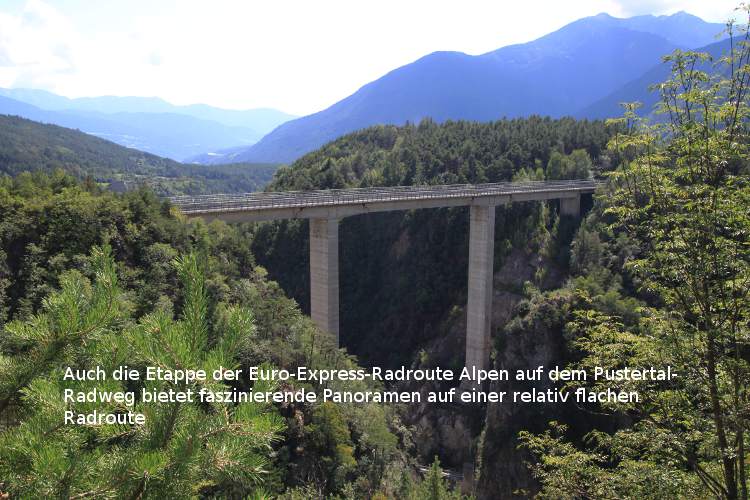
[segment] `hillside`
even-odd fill
[[[276,169],[275,165],[227,165],[213,166],[185,165],[172,160],[117,145],[111,142],[60,126],[43,124],[15,116],[0,115],[0,174],[15,175],[23,171],[51,171],[55,169],[62,169],[79,178],[91,177],[105,185],[117,180],[120,188],[148,184],[161,194],[252,191],[262,189],[270,180]]]
[[[639,76],[659,62],[661,56],[677,48],[691,48],[709,43],[724,26],[708,23],[684,13],[669,16],[643,16],[627,19],[618,19],[604,14],[582,19],[529,43],[508,46],[483,55],[473,56],[457,52],[436,52],[391,72],[323,111],[285,123],[243,152],[234,151],[232,157],[238,161],[266,161],[289,162],[343,134],[375,124],[401,124],[429,117],[439,122],[460,119],[486,121],[537,114],[554,117],[571,115]],[[201,161],[211,163],[212,158],[201,157]]]
[[[273,109],[242,110],[228,110],[202,105],[176,106],[157,98],[125,97],[106,96],[102,97],[70,99],[44,91],[29,89],[0,89],[0,113],[17,115],[29,119],[76,129],[107,139],[122,145],[181,161],[198,154],[240,145],[249,146],[278,125],[294,117]]]
[[[112,465],[115,461],[143,474],[141,457],[158,458],[160,470],[150,479],[146,497],[171,498],[277,498],[288,490],[292,499],[313,498],[306,488],[293,496],[296,487],[307,486],[334,496],[345,484],[369,476],[369,481],[356,483],[362,493],[379,487],[388,492],[399,486],[388,478],[411,474],[412,461],[389,428],[399,421],[394,409],[378,404],[328,406],[318,403],[283,408],[271,405],[224,406],[234,416],[249,408],[251,421],[235,419],[236,440],[220,456],[244,464],[251,452],[254,466],[234,468],[229,481],[207,481],[208,471],[225,463],[211,454],[216,443],[216,406],[180,405],[178,419],[170,418],[157,403],[148,417],[175,431],[157,442],[144,425],[112,447],[110,426],[61,426],[55,404],[45,405],[52,418],[35,426],[27,415],[39,408],[17,390],[15,374],[23,369],[25,388],[31,379],[63,382],[58,368],[72,363],[67,353],[74,351],[76,359],[107,367],[115,352],[132,367],[167,362],[171,354],[155,351],[158,362],[145,351],[133,351],[138,328],[147,335],[144,344],[191,356],[199,350],[180,351],[180,346],[193,345],[201,336],[195,327],[181,329],[180,339],[139,328],[158,318],[184,317],[191,290],[179,263],[194,262],[205,326],[221,333],[220,342],[212,342],[210,362],[245,369],[263,362],[294,371],[301,365],[314,370],[358,368],[352,359],[331,346],[330,342],[256,265],[249,249],[253,233],[240,226],[194,224],[181,218],[148,190],[119,194],[103,191],[63,175],[0,177],[0,353],[0,460],[1,496],[16,498],[50,498],[49,489],[39,485],[48,477],[58,486],[58,470],[74,472],[61,497],[88,496],[93,480],[109,498],[131,497],[133,483],[119,479],[139,476]],[[82,341],[70,319],[97,306],[98,296],[111,300]],[[27,331],[35,333],[31,341],[16,341],[12,322],[24,322],[34,314],[38,319]],[[41,429],[41,441],[18,439],[19,433]],[[358,449],[377,450],[376,457],[358,453]],[[86,409],[73,403],[65,407],[80,413]],[[122,342],[123,350],[110,348],[109,341]],[[225,342],[229,334],[247,341]],[[332,458],[345,457],[345,466],[339,466]],[[220,444],[225,446],[227,431],[222,429]],[[243,382],[242,391],[259,388]],[[262,495],[251,495],[260,485],[264,486]],[[23,422],[14,411],[23,406]],[[180,357],[180,364],[190,365],[190,359]],[[196,446],[185,446],[184,435]],[[29,460],[17,458],[28,451]],[[382,465],[382,473],[370,474]]]
[[[364,366],[461,367],[464,361],[465,333],[463,306],[466,302],[468,258],[468,208],[461,207],[367,214],[342,219],[339,232],[340,345],[358,357]],[[346,135],[280,169],[269,189],[277,190],[403,185],[471,183],[588,176],[611,163],[605,147],[614,130],[603,123],[533,117],[484,123],[462,121],[439,123],[428,120],[409,126],[377,126]],[[567,246],[573,230],[568,222],[558,220],[555,203],[516,203],[496,210],[495,267],[497,271],[493,331],[500,330],[503,321],[510,320],[522,289],[530,283],[542,289],[557,286],[566,274]],[[474,408],[445,408],[414,405],[404,409],[406,422],[415,426],[415,444],[422,460],[438,455],[446,466],[457,468],[473,460],[472,449],[482,428],[481,410]],[[259,227],[251,248],[257,261],[305,311],[309,309],[308,223],[296,220],[264,224]],[[477,498],[509,498],[506,488],[493,487],[477,494]],[[528,423],[541,421],[536,414],[527,418]],[[499,467],[502,462],[493,458],[490,467]],[[539,338],[546,338],[547,333],[539,331]],[[529,475],[522,470],[519,479]]]
[[[602,119],[620,116],[622,112],[621,102],[640,102],[642,106],[639,112],[645,115],[649,115],[654,111],[654,107],[659,100],[658,92],[650,91],[651,86],[663,81],[670,75],[670,66],[663,64],[657,64],[642,75],[619,88],[608,95],[587,106],[578,112],[574,116],[582,118]],[[705,63],[702,67],[704,71],[711,72],[713,66],[722,54],[727,54],[730,46],[729,42],[725,40],[708,45],[699,49],[701,52],[705,52],[711,55],[714,61]]]

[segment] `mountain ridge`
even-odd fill
[[[201,103],[182,105],[175,105],[159,97],[123,96],[107,95],[92,97],[69,98],[45,90],[22,88],[0,88],[0,96],[31,104],[39,108],[52,111],[72,110],[81,111],[91,111],[109,114],[121,112],[166,113],[183,114],[197,118],[215,121],[227,125],[243,126],[264,133],[286,120],[297,117],[273,108],[264,107],[245,109],[228,109]],[[260,123],[252,123],[255,118]]]
[[[670,74],[669,66],[663,64],[657,64],[635,79],[616,89],[606,96],[593,102],[573,115],[577,118],[602,119],[620,116],[622,112],[621,102],[639,102],[641,106],[638,111],[639,115],[651,115],[659,99],[658,93],[649,90],[650,86],[666,80]],[[715,61],[723,54],[727,53],[730,48],[729,40],[722,40],[698,49],[699,51],[708,53]],[[704,70],[710,70],[707,66]]]
[[[572,115],[636,78],[653,67],[662,56],[689,43],[698,46],[722,30],[723,25],[708,23],[687,13],[679,13],[669,16],[640,16],[622,19],[603,14],[578,20],[528,43],[511,45],[475,56],[457,52],[434,52],[389,72],[324,110],[284,123],[243,151],[234,147],[231,156],[234,160],[288,163],[344,134],[373,125],[384,124],[398,125],[430,118],[440,122],[460,119],[483,121],[534,115],[557,117]],[[209,164],[221,160],[222,156],[201,155],[190,160]]]
[[[260,139],[265,133],[292,116],[267,108],[246,111],[217,108],[201,104],[182,106],[175,106],[159,98],[125,97],[106,96],[102,97],[70,99],[47,91],[30,89],[0,89],[0,113],[13,114],[37,121],[68,127],[104,137],[126,147],[132,147],[148,152],[180,161],[197,154],[212,150],[251,144]],[[254,120],[257,127],[247,127],[247,120]]]

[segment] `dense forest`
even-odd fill
[[[375,186],[496,182],[524,179],[585,178],[612,164],[605,144],[618,127],[596,122],[534,117],[489,123],[449,122],[439,125],[427,119],[418,125],[373,127],[339,139],[278,172],[269,189],[281,190]],[[363,359],[379,364],[409,364],[416,347],[446,333],[441,326],[453,305],[465,302],[468,248],[468,208],[455,208],[365,215],[343,219],[341,229],[341,324],[343,345]],[[261,227],[252,252],[278,282],[306,309],[308,305],[306,263],[307,225],[303,221],[285,221]],[[538,250],[556,221],[545,205],[537,203],[521,203],[496,209],[496,269],[513,249]],[[387,339],[394,348],[382,353],[374,339]],[[463,362],[457,352],[453,364]]]
[[[221,223],[188,223],[147,189],[120,195],[86,185],[59,171],[52,174],[26,174],[0,180],[0,300],[4,332],[0,339],[0,456],[0,490],[20,498],[92,496],[115,497],[207,497],[284,495],[293,499],[340,493],[357,497],[381,494],[417,499],[428,487],[448,495],[448,486],[438,466],[422,480],[416,475],[410,433],[391,408],[378,405],[297,405],[278,407],[249,404],[234,408],[141,404],[153,424],[142,427],[60,427],[61,391],[72,383],[62,381],[62,366],[113,366],[125,362],[131,366],[233,365],[246,367],[263,364],[279,367],[354,367],[356,361],[330,344],[254,260],[249,250],[253,234]],[[163,339],[158,350],[154,350],[153,331]],[[78,382],[78,388],[93,388],[92,382]],[[89,403],[80,403],[75,410],[83,411]]]
[[[15,175],[24,171],[43,171],[50,173],[56,169],[61,169],[80,179],[89,178],[93,181],[119,191],[136,188],[141,185],[148,186],[159,195],[196,194],[224,192],[248,192],[262,190],[270,181],[278,165],[242,163],[210,166],[185,164],[129,148],[77,131],[53,125],[43,124],[15,116],[0,115],[0,174]]]
[[[561,215],[555,202],[515,204],[496,208],[492,367],[513,370],[552,364],[576,369],[671,366],[680,376],[669,381],[635,380],[607,381],[607,387],[641,393],[642,399],[625,404],[594,403],[456,405],[148,403],[134,402],[150,418],[146,425],[62,426],[60,393],[67,388],[88,389],[97,383],[62,380],[63,367],[129,366],[320,367],[352,368],[363,365],[459,368],[463,364],[466,290],[468,212],[459,208],[361,215],[343,220],[341,230],[341,350],[302,313],[308,309],[307,224],[300,221],[232,225],[187,220],[148,186],[118,195],[100,186],[86,161],[31,163],[0,179],[0,497],[21,498],[461,498],[461,489],[444,478],[442,468],[474,464],[476,479],[468,492],[479,498],[671,498],[747,500],[750,410],[750,146],[748,94],[750,45],[738,42],[713,74],[705,72],[708,55],[678,51],[664,59],[672,75],[658,89],[660,118],[652,124],[636,116],[637,104],[626,105],[624,117],[603,122],[535,117],[486,123],[454,122],[372,127],[343,137],[277,171],[270,190],[465,183],[598,177],[603,185],[585,204],[582,219]],[[108,380],[108,387],[167,389],[179,384]],[[558,389],[603,388],[605,381],[576,380]],[[226,384],[238,389],[261,389],[264,383],[243,379]],[[490,390],[514,389],[511,381],[492,382]],[[93,405],[84,402],[67,404],[81,413]],[[35,158],[54,158],[41,147]]]

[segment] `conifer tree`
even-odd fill
[[[90,369],[100,366],[108,375],[118,366],[127,365],[142,372],[148,365],[165,369],[203,369],[209,374],[220,367],[231,370],[237,367],[236,352],[254,331],[252,313],[232,306],[217,308],[216,317],[210,317],[204,275],[199,256],[191,253],[175,262],[181,279],[184,299],[178,320],[164,307],[136,322],[130,319],[129,308],[118,287],[114,263],[108,249],[95,249],[92,255],[95,277],[92,284],[78,272],[70,272],[61,279],[61,290],[44,300],[43,311],[28,321],[8,323],[1,341],[0,376],[0,415],[14,407],[16,421],[0,435],[0,475],[4,482],[0,488],[19,498],[187,498],[199,496],[245,496],[260,487],[267,472],[269,447],[281,429],[280,419],[269,406],[253,403],[229,404],[188,402],[144,403],[139,396],[141,390],[153,392],[190,389],[227,390],[226,382],[211,380],[189,384],[160,381],[123,382],[108,377],[104,380],[64,380],[65,368]],[[96,411],[111,413],[138,412],[145,415],[144,425],[65,425],[63,416],[66,409],[80,415]],[[85,391],[93,390],[134,391],[136,403],[64,402],[63,390]]]
[[[459,500],[463,497],[458,490],[451,490],[446,480],[443,476],[443,472],[438,457],[436,456],[430,468],[423,479],[418,488],[416,498],[428,500]]]

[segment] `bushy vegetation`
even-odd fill
[[[93,250],[91,261],[95,282],[89,283],[79,272],[71,271],[61,276],[61,291],[46,298],[42,311],[25,322],[7,324],[2,340],[0,412],[14,399],[23,403],[16,413],[21,422],[0,435],[0,473],[12,493],[19,497],[188,497],[244,494],[261,486],[270,466],[269,447],[278,439],[284,423],[272,406],[258,403],[227,404],[169,403],[121,403],[65,402],[61,396],[64,390],[82,391],[101,390],[119,391],[141,389],[151,392],[185,388],[185,384],[162,381],[149,382],[64,380],[65,366],[81,370],[100,367],[110,374],[122,364],[176,369],[196,367],[212,371],[220,368],[235,369],[241,345],[252,341],[253,321],[250,310],[219,304],[210,317],[205,280],[198,255],[191,253],[175,263],[184,297],[179,319],[175,320],[170,309],[162,307],[134,322],[119,288],[114,262],[107,248]],[[64,425],[60,418],[67,411],[84,414],[94,410],[104,413],[140,412],[147,416],[145,425]],[[193,387],[215,390],[222,384],[210,381]]]
[[[117,195],[58,172],[26,174],[0,180],[0,309],[4,323],[0,343],[0,492],[23,498],[40,498],[52,496],[229,497],[284,495],[301,497],[395,495],[404,477],[419,484],[411,451],[411,431],[401,423],[393,409],[376,405],[247,405],[135,404],[148,416],[148,426],[61,427],[62,410],[93,410],[91,403],[61,404],[60,391],[65,388],[116,388],[120,382],[81,382],[60,380],[62,367],[164,366],[250,366],[355,368],[355,360],[335,348],[255,261],[249,250],[253,236],[250,228],[186,221],[147,190]],[[246,390],[254,385],[243,379],[235,387]],[[120,411],[124,408],[113,404],[99,410]],[[166,382],[149,388],[168,389]]]
[[[303,157],[290,166],[280,169],[270,188],[277,190],[409,185],[451,184],[510,181],[521,169],[549,171],[549,179],[588,177],[591,173],[591,159],[607,162],[607,158],[600,158],[612,133],[617,127],[598,121],[530,117],[525,119],[504,120],[488,123],[460,121],[438,124],[426,118],[417,125],[373,127],[344,136]],[[579,169],[575,171],[567,165],[574,165]]]
[[[568,288],[577,297],[569,311],[566,333],[575,369],[672,366],[679,375],[675,380],[663,382],[632,380],[583,383],[594,390],[615,386],[617,390],[640,392],[640,402],[590,405],[591,414],[608,414],[621,419],[616,431],[594,430],[577,441],[566,426],[553,422],[545,434],[521,433],[522,442],[538,457],[533,469],[542,486],[541,498],[693,498],[748,499],[748,443],[750,375],[750,177],[747,92],[750,49],[743,29],[743,39],[735,45],[735,52],[722,59],[715,74],[703,72],[708,55],[679,51],[664,59],[673,72],[671,78],[658,87],[664,119],[653,126],[636,117],[634,104],[627,106],[623,122],[628,128],[613,138],[609,146],[623,158],[572,245],[576,276]]]

